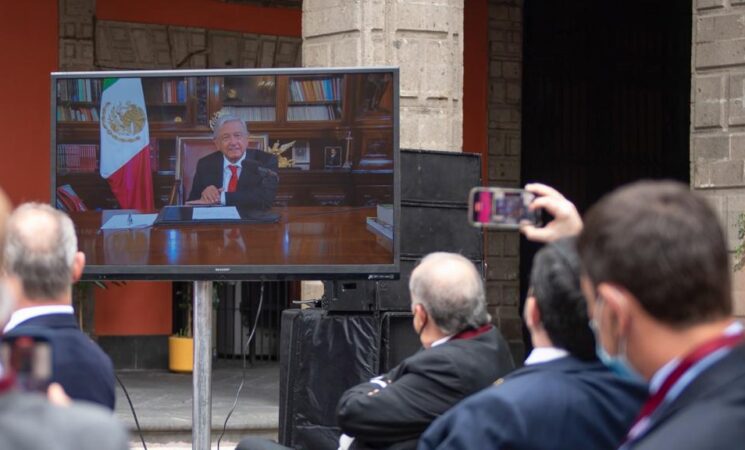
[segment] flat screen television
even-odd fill
[[[395,279],[399,272],[400,175],[399,152],[399,72],[395,67],[363,68],[243,69],[231,70],[91,72],[52,73],[52,203],[72,217],[87,264],[83,279],[102,280],[111,279],[212,280],[334,278]]]

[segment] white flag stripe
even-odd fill
[[[101,113],[100,122],[101,155],[100,172],[103,178],[108,178],[138,153],[147,147],[149,143],[149,130],[141,80],[137,78],[122,78],[117,80],[103,91],[100,108]]]

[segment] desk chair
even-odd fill
[[[194,176],[198,161],[203,157],[213,152],[217,151],[211,136],[205,136],[201,137],[177,137],[177,152],[175,182],[170,195],[169,202],[170,205],[183,205],[191,191]]]

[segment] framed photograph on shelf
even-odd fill
[[[299,141],[292,149],[292,158],[295,165],[310,165],[310,152],[309,145],[308,141]]]
[[[256,150],[267,151],[268,149],[268,134],[249,134],[248,139],[248,143],[247,148]]]
[[[333,168],[340,168],[342,165],[342,148],[339,146],[327,146],[324,150],[324,166],[326,169]]]

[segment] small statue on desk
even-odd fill
[[[266,151],[276,156],[278,160],[278,168],[289,168],[294,167],[294,161],[286,157],[282,156],[282,154],[293,147],[296,141],[292,141],[285,144],[280,145],[279,141],[275,141],[272,147],[268,148]]]

